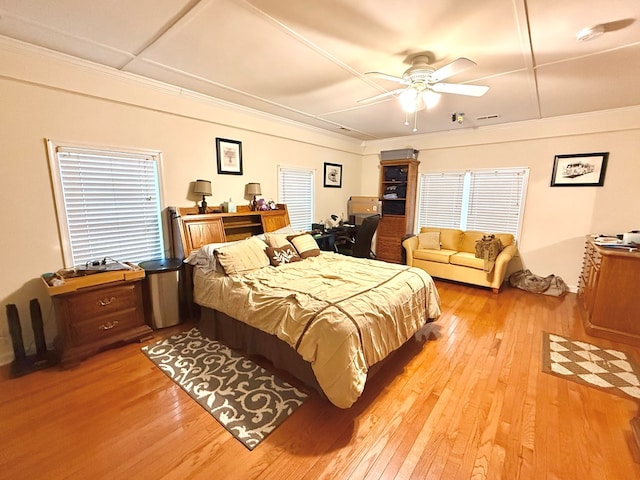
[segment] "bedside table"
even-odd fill
[[[59,353],[62,369],[74,366],[86,358],[108,348],[134,341],[143,341],[153,337],[153,331],[145,322],[142,295],[142,282],[144,271],[140,272],[133,274],[122,273],[119,279],[114,281],[113,273],[105,279],[106,283],[100,283],[99,273],[92,275],[90,285],[80,279],[69,279],[59,291],[47,284],[55,310],[58,333],[55,343]]]

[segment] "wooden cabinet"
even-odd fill
[[[278,204],[278,208],[274,210],[262,211],[252,211],[246,208],[238,207],[238,212],[228,213],[215,212],[203,214],[198,214],[197,207],[169,207],[169,212],[171,216],[173,240],[173,255],[177,258],[184,258],[192,251],[197,249],[206,244],[227,242],[241,239],[286,227],[290,222],[286,205]]]
[[[640,277],[640,252],[603,247],[594,244],[590,236],[586,243],[582,272],[579,281],[578,296],[582,310],[586,332],[591,335],[633,344],[640,345],[640,297],[637,293],[637,282]]]
[[[381,161],[380,168],[379,197],[382,203],[382,216],[376,233],[376,255],[379,260],[396,263],[402,263],[402,251],[401,240],[407,233],[413,233],[415,214],[418,168],[420,162],[416,160],[402,159],[404,160],[389,160]]]
[[[140,341],[153,337],[153,332],[145,322],[142,299],[141,277],[133,280],[125,280],[90,286],[65,293],[53,295],[52,299],[55,310],[58,330],[58,336],[56,340],[56,347],[59,352],[62,367],[67,368],[100,351],[119,344],[136,340]]]

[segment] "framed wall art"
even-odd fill
[[[218,174],[243,175],[242,152],[242,145],[240,141],[232,140],[221,138],[216,138],[217,171]]]
[[[324,187],[341,188],[342,180],[342,165],[338,164],[330,163],[324,163]]]
[[[556,155],[554,159],[554,163],[551,181],[551,186],[603,186],[609,152],[602,152],[598,153],[588,153],[561,155]]]

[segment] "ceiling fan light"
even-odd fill
[[[434,107],[439,103],[441,96],[439,93],[434,92],[431,90],[427,90],[422,93],[422,99],[427,109],[430,109]]]
[[[417,91],[413,88],[406,88],[399,96],[399,100],[402,108],[404,112],[411,113],[417,111],[417,101],[418,95]]]

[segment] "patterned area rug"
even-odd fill
[[[305,401],[308,395],[276,377],[253,362],[237,354],[221,343],[202,337],[198,329],[194,328],[189,331],[171,337],[151,345],[143,347],[142,351],[167,375],[225,427],[229,432],[251,451]]]
[[[640,399],[640,388],[639,369],[625,353],[610,349],[604,349],[582,341],[573,340],[554,334],[543,332],[543,371],[570,380],[590,386],[596,387],[612,393],[630,397],[636,399]]]

